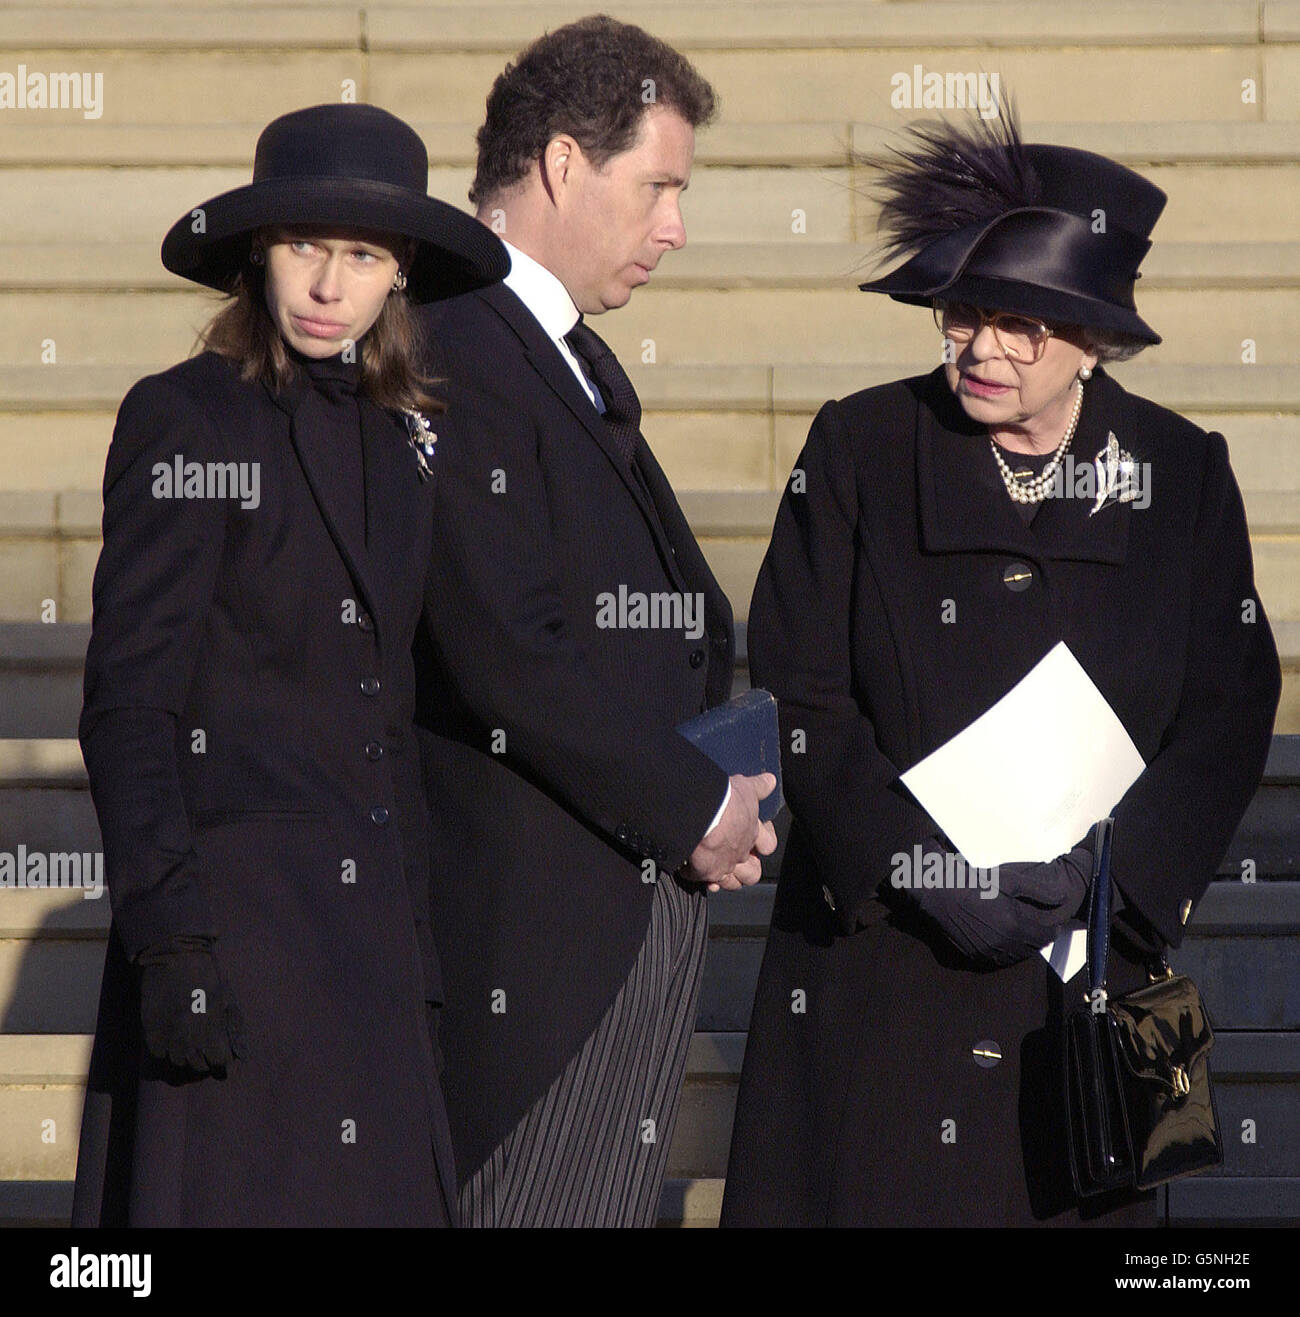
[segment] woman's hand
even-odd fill
[[[1053,940],[1060,926],[1076,915],[1086,896],[1092,872],[1093,855],[1089,846],[1081,845],[1052,861],[1003,864],[996,869],[997,883],[983,887],[911,887],[899,889],[965,956],[1002,967],[1028,958]],[[923,857],[936,857],[949,872],[953,857],[936,836],[922,844]]]
[[[152,1057],[203,1074],[226,1069],[232,1058],[245,1055],[241,1017],[218,968],[210,939],[181,935],[140,953],[135,963],[140,967],[141,1015],[145,1044]]]

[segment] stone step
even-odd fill
[[[1169,1185],[1172,1224],[1211,1227],[1287,1226],[1300,1224],[1300,1178],[1266,1179],[1255,1177],[1234,1178],[1197,1176]],[[72,1210],[72,1181],[0,1181],[0,1227],[66,1228]],[[713,1228],[718,1226],[725,1180],[700,1178],[692,1180],[666,1179],[662,1191],[658,1223],[661,1228]]]
[[[939,363],[941,338],[928,311],[861,294],[848,278],[835,288],[648,289],[640,295],[635,316],[612,317],[606,337],[630,371],[648,379],[667,369],[747,368],[754,362],[779,363],[778,370],[851,368],[863,360],[914,361],[913,373]],[[215,295],[202,292],[50,291],[0,291],[0,362],[25,374],[48,372],[57,378],[71,370],[180,359],[189,353],[215,306]],[[1269,368],[1295,371],[1290,336],[1298,300],[1296,288],[1163,288],[1144,293],[1141,311],[1166,339],[1150,359],[1136,358],[1130,368],[1224,367],[1250,378]],[[42,363],[42,344],[54,343],[58,362]],[[1255,357],[1251,365],[1242,365],[1243,354]]]
[[[640,365],[639,353],[627,355],[627,370],[647,411],[745,410],[779,414],[815,412],[824,401],[928,370],[933,363],[930,351],[917,356],[838,364]],[[1300,412],[1300,365],[1165,364],[1156,357],[1140,357],[1108,368],[1126,389],[1187,415],[1199,412]],[[7,371],[15,391],[22,389],[24,369]],[[39,368],[25,368],[27,380]],[[0,393],[0,409],[6,404]]]
[[[0,626],[15,622],[22,623],[41,615],[43,603],[56,597],[60,616],[75,622],[89,618],[90,579],[99,550],[98,541],[52,541],[24,540],[7,542],[0,536],[0,564],[21,573],[22,593],[0,591]],[[1283,691],[1274,730],[1280,734],[1300,733],[1300,578],[1295,571],[1298,553],[1295,533],[1256,536],[1253,541],[1257,586],[1268,613],[1282,659]],[[745,622],[757,574],[767,547],[770,529],[752,537],[700,537],[700,543],[721,586],[730,598],[738,622]],[[28,721],[9,728],[18,734],[72,732],[78,697],[65,683],[63,696],[50,695],[56,706],[48,722],[34,710],[22,710],[22,716],[41,717],[35,725]],[[85,825],[80,835],[90,835]]]
[[[0,1227],[64,1227],[69,1223],[72,1207],[72,1180],[45,1181],[0,1181]],[[695,1180],[667,1179],[663,1187],[659,1216],[660,1227],[716,1227],[720,1213],[724,1184],[722,1180],[701,1179]]]
[[[841,292],[854,290],[874,267],[873,244],[805,240],[793,234],[782,241],[689,241],[685,248],[666,257],[654,274],[653,288],[637,296],[637,307],[661,290],[809,289]],[[161,266],[157,240],[95,243],[33,241],[10,244],[0,251],[0,292],[60,291],[185,293],[190,289]],[[1300,287],[1300,243],[1242,241],[1158,243],[1143,263],[1142,294],[1154,289],[1246,291]],[[610,324],[637,316],[611,317]]]
[[[718,4],[617,6],[617,11],[681,46],[714,83],[731,119],[756,122],[838,118],[872,120],[889,115],[894,75],[908,78],[915,64],[939,72],[994,70],[1013,88],[1028,117],[1184,121],[1192,95],[1198,114],[1214,120],[1300,119],[1289,11],[1269,5],[1275,19],[1261,32],[1260,13],[1252,0],[1186,0],[1180,5],[1099,0],[1068,18],[1058,7],[1024,5],[1009,23],[1005,7],[988,1],[957,6],[944,3],[740,7]],[[306,22],[296,6],[189,13],[173,6],[94,12],[92,22],[73,22],[57,7],[12,9],[3,14],[0,45],[29,52],[36,68],[94,67],[114,94],[117,121],[158,121],[160,107],[177,106],[191,122],[234,100],[247,119],[265,121],[285,106],[337,98],[342,87],[356,88],[378,103],[398,106],[409,117],[462,122],[466,106],[479,104],[506,57],[544,30],[581,14],[581,5],[496,7],[491,24],[461,4],[445,8],[312,9]],[[239,51],[239,78],[233,87],[227,64],[230,51]],[[1242,81],[1258,82],[1254,97],[1242,96]],[[1073,76],[1062,78],[1063,58]]]
[[[1300,1002],[1295,996],[1294,963],[1300,948],[1300,882],[1281,880],[1248,884],[1222,879],[1210,887],[1195,915],[1186,941],[1173,960],[1198,979],[1220,1027],[1250,1029],[1300,1029]],[[0,890],[0,1032],[76,1033],[94,1031],[109,911],[107,899],[89,900],[79,891]],[[758,914],[771,895],[748,898],[738,893],[717,896],[710,904],[715,918],[702,988],[698,1027],[712,1033],[747,1030],[769,913]],[[1288,802],[1279,848],[1290,848],[1290,872],[1299,871],[1294,803]],[[1261,874],[1268,875],[1267,840],[1249,846]],[[1249,996],[1241,992],[1242,975],[1254,976]],[[1222,872],[1240,873],[1230,858]]]
[[[25,845],[29,852],[97,852],[102,844],[89,792],[83,783],[63,786],[36,785],[0,787],[0,845],[11,852],[19,844]],[[0,891],[0,901],[10,894]]]
[[[207,198],[248,182],[251,147],[242,163],[226,166],[169,167],[132,165],[111,168],[15,164],[1,171],[6,185],[0,197],[0,236],[6,247],[12,244],[158,244],[174,221]],[[844,165],[786,166],[705,164],[694,172],[682,208],[690,243],[786,242],[797,237],[811,243],[873,243],[877,210],[867,172]],[[1296,124],[1296,146],[1286,162],[1247,157],[1230,164],[1191,162],[1142,165],[1142,171],[1170,195],[1155,232],[1156,245],[1192,243],[1293,243],[1296,237],[1291,218],[1300,200],[1300,178],[1290,164],[1300,157],[1300,126]],[[468,166],[434,165],[427,179],[431,194],[464,208],[473,170]],[[94,214],[93,231],[87,233],[86,215]]]
[[[85,1082],[93,1034],[24,1034],[0,1033],[0,1180],[71,1180],[75,1174],[77,1144]],[[736,1091],[744,1051],[745,1035],[697,1033],[691,1041],[683,1100],[670,1154],[669,1175],[724,1174]]]
[[[0,169],[19,166],[116,168],[133,167],[225,167],[248,171],[263,122],[232,116],[217,122],[122,122],[14,118],[0,121]],[[1300,157],[1300,131],[1293,122],[1203,120],[1188,122],[1070,122],[1021,120],[1024,139],[1092,150],[1137,167],[1196,164],[1287,166]],[[878,152],[892,142],[905,119],[892,117],[890,122],[851,123],[844,120],[746,123],[723,119],[699,134],[693,164],[701,176],[713,166],[849,167],[857,156]],[[411,119],[411,125],[423,139],[433,167],[470,167],[475,163],[477,123]]]
[[[0,623],[0,738],[75,737],[82,699],[84,657],[89,637],[89,627],[84,624],[46,624],[38,623]],[[4,745],[0,765],[14,752]],[[0,777],[8,781],[10,769],[0,766]]]
[[[1262,37],[1255,5],[1247,0],[1185,0],[1176,8],[1156,0],[1093,0],[1086,14],[1059,13],[1049,6],[1026,5],[1011,26],[1001,5],[992,0],[981,3],[835,4],[766,3],[739,5],[707,0],[689,5],[615,4],[610,10],[624,21],[637,23],[684,50],[878,49],[926,47],[1255,46]],[[357,12],[354,5],[313,5],[311,22],[301,22],[302,8],[291,4],[252,7],[153,3],[122,10],[98,9],[90,23],[75,21],[80,5],[13,6],[0,20],[0,44],[44,50],[176,50],[277,49],[307,44],[319,49],[350,45],[375,51],[394,49],[457,54],[482,50],[509,55],[541,33],[584,12],[580,4],[548,2],[492,6],[494,22],[485,25],[479,10],[464,3],[390,3]],[[1271,5],[1281,12],[1263,35],[1286,39],[1284,6]]]
[[[798,416],[806,434],[806,420],[827,400],[928,370],[933,364],[928,348],[910,357],[826,364],[761,364],[756,362],[702,365],[641,365],[639,340],[625,362],[647,415],[657,412],[740,412]],[[1187,415],[1202,413],[1300,413],[1300,366],[1275,364],[1158,363],[1156,357],[1141,358],[1109,367],[1125,388]],[[125,364],[10,365],[0,375],[0,413],[114,413],[126,392],[141,376],[167,368],[176,358]],[[783,484],[788,468],[778,478]]]
[[[636,317],[611,322],[607,337],[649,405],[655,403],[655,384],[668,371],[748,373],[755,362],[774,363],[774,388],[793,372],[851,373],[864,360],[912,362],[907,375],[938,365],[941,339],[928,312],[884,299],[870,299],[851,287],[817,291],[802,288],[736,288],[732,290],[661,290],[645,294]],[[138,369],[133,362],[178,361],[189,354],[214,305],[204,294],[134,294],[119,292],[0,292],[0,364],[8,378],[5,402],[14,407],[13,390],[29,389],[27,407],[54,406],[49,392],[64,390],[65,407],[80,402],[79,387],[94,387],[95,374]],[[1287,337],[1300,295],[1292,288],[1238,292],[1188,289],[1153,291],[1142,300],[1145,314],[1167,337],[1150,358],[1139,357],[1115,372],[1122,382],[1139,371],[1218,370],[1234,374],[1251,410],[1266,409],[1267,373],[1277,373],[1300,394],[1300,367],[1295,366]],[[57,347],[58,362],[41,363],[42,341]],[[1243,366],[1246,342],[1257,361]],[[42,325],[42,340],[32,338],[32,324]],[[856,375],[844,393],[861,386]]]
[[[818,403],[806,409],[786,412],[726,410],[647,410],[643,427],[697,534],[770,534],[778,495],[804,444]],[[0,542],[31,537],[62,540],[70,556],[78,555],[77,541],[92,540],[97,554],[101,512],[99,489],[115,416],[114,403],[106,401],[102,410],[75,412],[0,410],[0,469],[10,472],[10,491],[0,493]],[[1187,410],[1184,414],[1197,425],[1227,435],[1235,476],[1246,494],[1290,493],[1300,487],[1300,426],[1294,411],[1226,412]],[[1268,505],[1251,505],[1247,511],[1261,527],[1280,524]],[[41,592],[32,589],[24,596],[36,600]]]
[[[75,1176],[77,1140],[91,1038],[86,1035],[0,1035],[0,1194],[15,1194],[14,1182],[65,1184]],[[1225,1164],[1214,1178],[1233,1179],[1246,1176],[1282,1181],[1300,1176],[1300,1145],[1285,1136],[1300,1089],[1300,1034],[1221,1031],[1217,1034],[1213,1062],[1221,1128],[1233,1129],[1249,1118],[1262,1133],[1257,1143],[1248,1146],[1233,1138],[1225,1141]],[[670,1202],[680,1181],[712,1180],[720,1187],[726,1171],[737,1090],[745,1048],[745,1034],[698,1033],[692,1039],[681,1105],[670,1154],[665,1199]],[[0,1222],[6,1213],[0,1197]]]
[[[89,1065],[92,1034],[24,1034],[0,1033],[0,1181],[70,1181],[74,1178],[86,1071]]]

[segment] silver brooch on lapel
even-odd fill
[[[1106,447],[1098,453],[1095,459],[1097,475],[1097,496],[1089,516],[1095,515],[1111,498],[1120,503],[1135,501],[1139,495],[1136,466],[1130,453],[1120,447],[1117,437],[1112,431],[1108,433]]]
[[[437,435],[433,430],[429,419],[421,412],[414,410],[406,410],[404,414],[408,431],[409,442],[415,454],[421,481],[427,481],[432,477],[433,471],[431,463],[436,451]]]

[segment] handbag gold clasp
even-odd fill
[[[1190,1095],[1190,1079],[1186,1068],[1179,1063],[1173,1066],[1172,1079],[1174,1092],[1177,1097],[1182,1098]]]

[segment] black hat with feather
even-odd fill
[[[1133,295],[1139,265],[1151,246],[1149,235],[1167,200],[1166,193],[1133,171],[1101,155],[1073,148],[1022,143],[1013,110],[1003,106],[994,120],[977,120],[967,129],[950,123],[914,125],[908,131],[916,143],[866,163],[880,169],[881,227],[886,255],[911,257],[887,275],[858,285],[862,290],[886,293],[898,301],[916,305],[959,301],[987,309],[1013,312],[1053,323],[1114,331],[1154,344],[1162,339],[1137,315]]]

